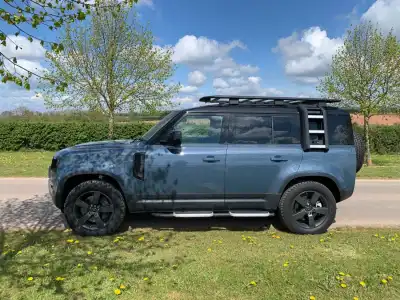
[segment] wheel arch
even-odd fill
[[[299,176],[289,179],[283,187],[281,191],[282,195],[287,189],[296,184],[301,182],[310,181],[314,181],[320,183],[324,185],[331,191],[335,198],[336,202],[340,202],[341,200],[341,194],[336,181],[332,178],[328,176],[321,175],[313,176],[306,175],[304,176]]]

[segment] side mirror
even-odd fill
[[[170,132],[168,136],[168,144],[172,146],[179,146],[181,143],[182,138],[182,134],[181,131],[177,131],[175,130],[171,132]]]

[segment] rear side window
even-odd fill
[[[328,127],[329,145],[353,145],[354,143],[353,133],[351,120],[350,115],[338,115],[328,114]]]
[[[279,116],[263,115],[239,115],[233,116],[233,126],[232,143],[235,144],[300,144],[300,122],[298,113],[291,115]]]
[[[287,116],[273,116],[273,144],[300,144],[301,135],[300,130],[300,119],[298,114],[295,114]]]
[[[270,144],[272,139],[272,119],[270,116],[248,115],[234,115],[233,118],[233,125],[232,144]]]

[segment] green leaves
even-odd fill
[[[38,40],[43,47],[48,47],[57,53],[61,53],[64,49],[64,45],[45,40],[36,36],[36,31],[39,27],[46,28],[50,30],[56,30],[62,27],[65,21],[71,22],[78,21],[82,21],[86,19],[86,15],[90,14],[91,10],[100,9],[108,9],[103,5],[106,1],[101,1],[95,4],[86,0],[44,0],[30,1],[24,0],[16,1],[8,0],[10,5],[6,5],[0,8],[0,22],[3,27],[14,27],[17,29],[15,36],[23,35],[31,42]],[[8,75],[2,78],[3,82],[13,81],[19,84],[26,79],[20,74],[16,73],[12,75],[5,71],[3,64],[0,68],[3,73]],[[16,50],[22,49],[16,42],[9,38],[2,32],[0,32],[0,45],[6,46],[11,41],[15,46]],[[4,53],[0,53],[4,59],[8,60],[14,63],[19,67],[18,63],[12,58],[4,56]],[[112,6],[119,7],[125,4],[114,1]],[[30,88],[30,84],[23,84],[25,88]],[[138,0],[130,1],[131,5]],[[16,78],[21,79],[16,82]],[[60,90],[64,89],[61,85]],[[30,32],[27,28],[31,28]]]

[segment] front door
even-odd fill
[[[226,206],[231,211],[247,211],[275,209],[279,198],[278,192],[282,182],[288,175],[297,172],[303,156],[303,152],[300,142],[300,126],[298,113],[291,116],[260,114],[236,114],[232,116],[231,131],[227,153],[226,178]]]
[[[227,146],[224,142],[222,136],[224,120],[224,114],[204,113],[187,113],[172,126],[165,131],[164,136],[172,130],[179,130],[182,134],[182,144],[178,147],[173,147],[156,142],[150,145],[146,154],[144,172],[144,201],[147,209],[153,211],[195,211],[210,212],[224,206],[224,193],[225,165]]]

